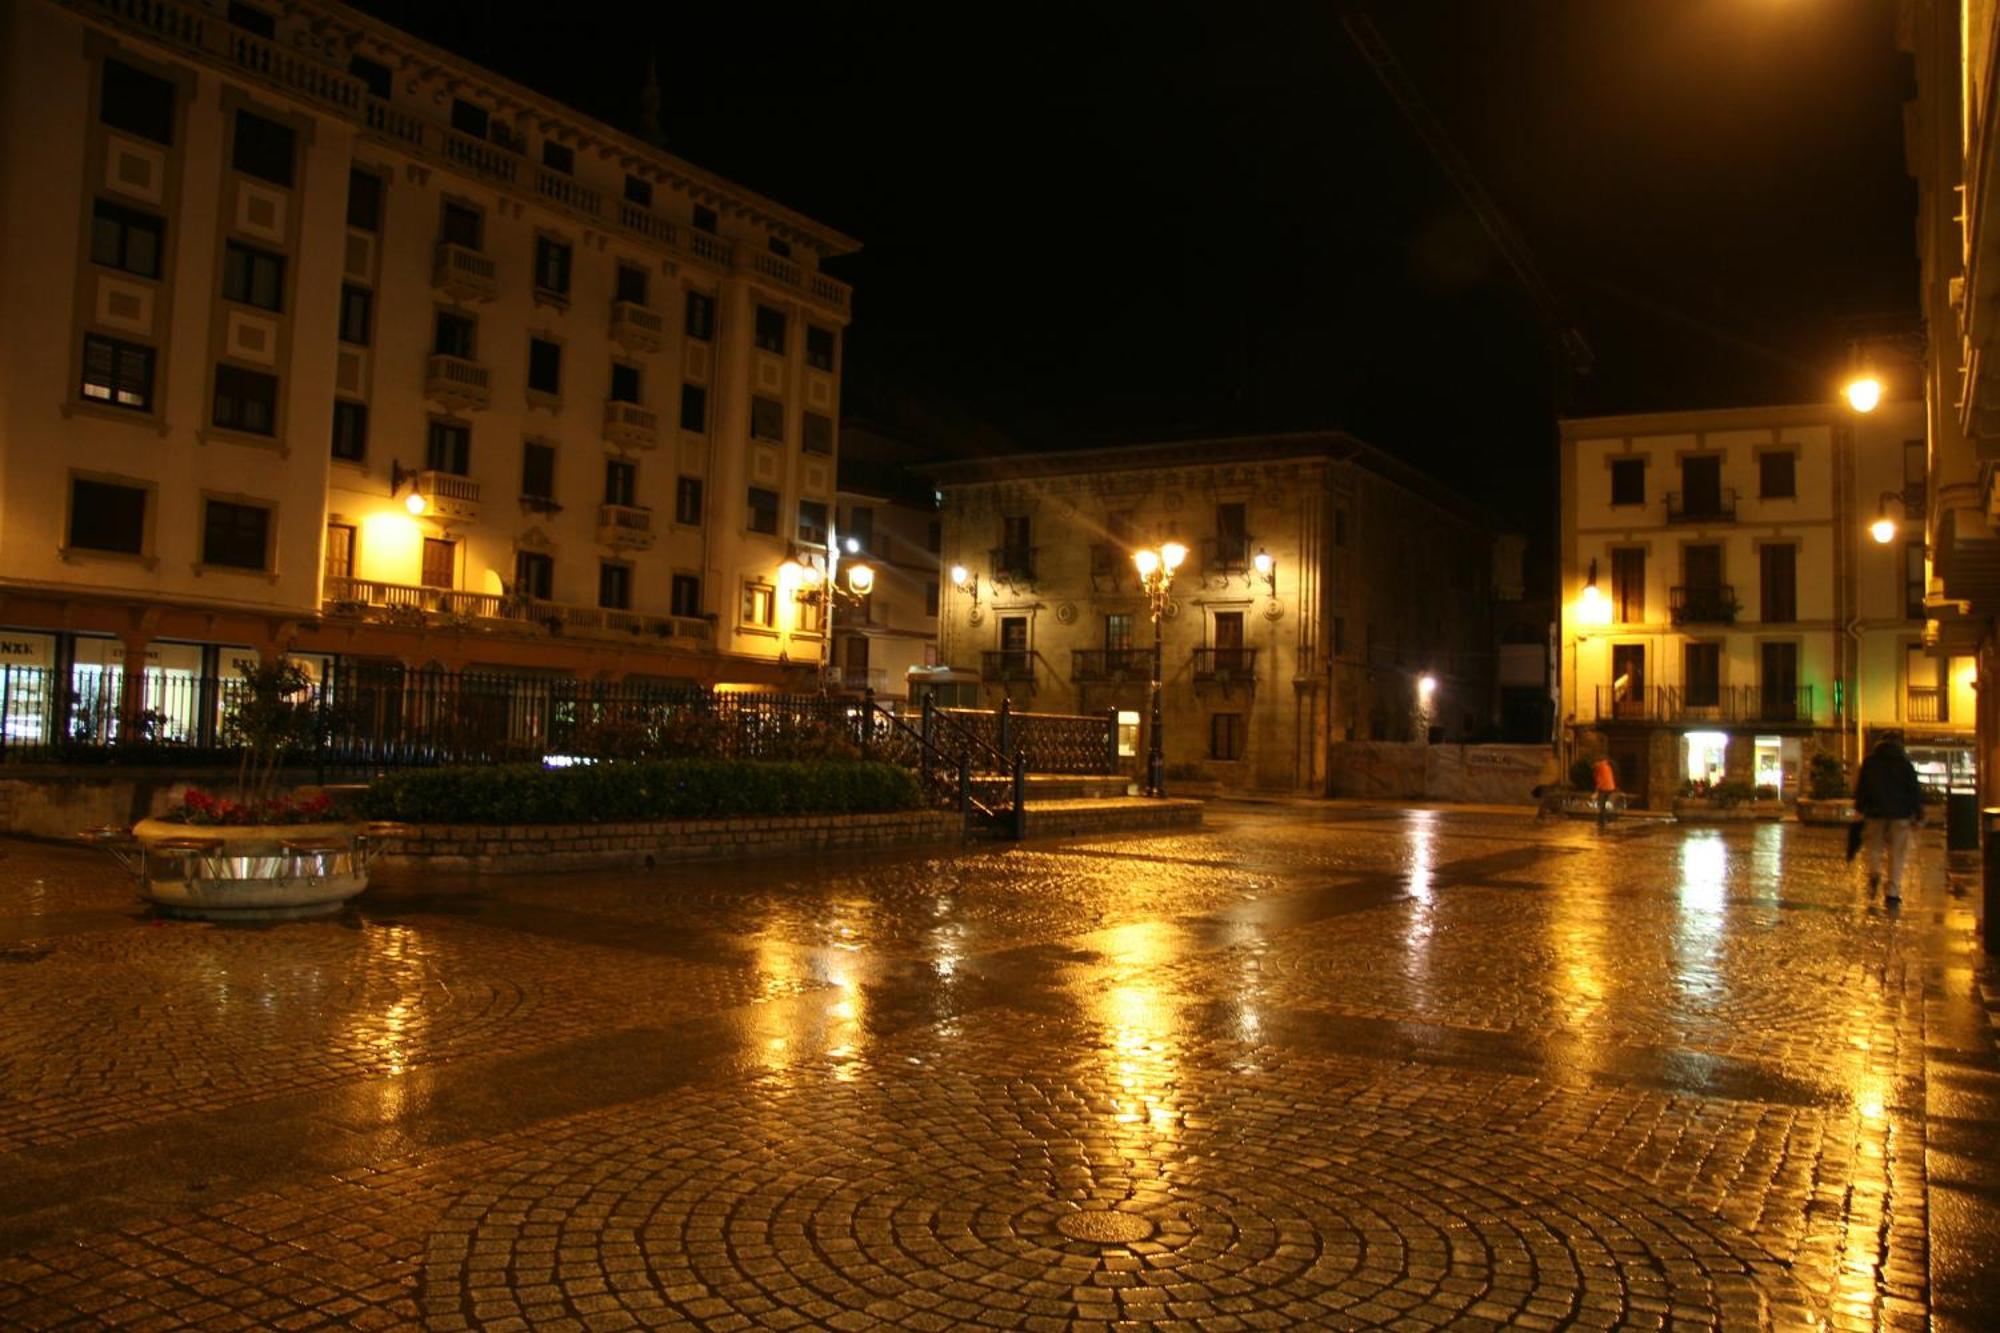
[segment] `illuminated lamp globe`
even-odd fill
[[[1262,577],[1269,577],[1274,570],[1274,561],[1267,551],[1260,550],[1254,555],[1253,562],[1256,573]]]
[[[1160,557],[1157,553],[1149,549],[1143,549],[1134,553],[1133,557],[1135,565],[1142,578],[1152,578],[1160,567]]]
[[[845,539],[845,550],[850,554],[858,553],[860,549],[860,544],[857,538],[851,536]]]
[[[1875,542],[1886,545],[1892,542],[1897,534],[1898,526],[1894,520],[1885,515],[1879,517],[1870,524],[1869,532]]]
[[[1845,396],[1854,411],[1864,413],[1873,411],[1880,403],[1883,393],[1883,386],[1880,380],[1872,376],[1864,376],[1851,381],[1844,389]]]
[[[404,504],[408,513],[413,516],[421,516],[427,511],[428,503],[425,496],[414,491],[406,497]]]
[[[1417,680],[1417,689],[1420,697],[1427,700],[1434,694],[1437,684],[1434,676],[1427,674]]]
[[[1164,544],[1160,551],[1160,557],[1166,569],[1170,572],[1177,569],[1185,560],[1187,553],[1187,547],[1174,541]]]
[[[850,568],[847,577],[850,588],[857,594],[867,595],[872,588],[875,576],[872,568],[864,564],[856,564]]]
[[[964,587],[969,576],[969,572],[963,565],[955,564],[950,568],[949,574],[951,581],[955,587]]]
[[[801,585],[809,587],[818,585],[819,579],[819,572],[805,557],[801,556],[790,562],[796,572],[795,577]]]

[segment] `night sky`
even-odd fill
[[[846,362],[848,412],[879,415],[912,398],[993,422],[1027,449],[1227,431],[1340,426],[1406,456],[1532,531],[1547,531],[1560,378],[1543,319],[1349,41],[1333,4],[734,4],[629,6],[574,0],[501,25],[489,0],[366,1],[361,7],[596,116],[634,128],[648,51],[660,60],[667,147],[861,239],[865,251],[829,267],[858,288]],[[1915,195],[1901,160],[1901,105],[1914,91],[1887,0],[1375,0],[1368,11],[1591,345],[1596,365],[1571,391],[1571,414],[1819,400],[1831,395],[1850,335],[1916,320]]]

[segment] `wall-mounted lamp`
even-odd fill
[[[392,499],[399,493],[406,482],[412,485],[411,493],[404,500],[405,509],[413,516],[422,516],[429,507],[427,498],[414,488],[420,473],[417,469],[406,469],[398,462],[392,462],[392,476],[391,495]]]
[[[1265,581],[1268,595],[1275,597],[1275,559],[1265,550],[1259,549],[1253,557],[1253,568],[1256,576]]]
[[[1597,625],[1609,623],[1611,616],[1611,607],[1609,601],[1598,585],[1598,562],[1594,557],[1588,564],[1586,580],[1578,598],[1577,621],[1585,625]]]
[[[950,567],[949,576],[954,587],[962,591],[969,591],[973,608],[978,608],[980,598],[978,579],[961,564],[955,564]]]
[[[1865,414],[1873,411],[1882,400],[1884,389],[1881,380],[1872,374],[1864,374],[1852,380],[1844,387],[1843,393],[1853,411]]]

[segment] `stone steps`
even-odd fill
[[[1132,780],[1123,774],[1104,775],[1031,773],[1024,778],[1028,803],[1045,800],[1108,799],[1126,796]],[[1003,775],[976,775],[973,779],[974,792],[983,802],[995,797],[1005,799],[1011,781]]]
[[[1041,799],[1030,798],[1026,803],[1026,836],[1032,838],[1199,828],[1203,820],[1204,802],[1191,799],[1155,799],[1123,796]]]

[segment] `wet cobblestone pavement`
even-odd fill
[[[730,867],[377,885],[345,918],[247,929],[153,922],[109,863],[65,847],[0,843],[0,1326],[27,1328],[1005,1328],[1885,1328],[1992,1325],[1950,1301],[1939,1263],[1994,1248],[1954,1204],[1934,1227],[1940,1161],[1978,1197],[1995,1128],[1962,1093],[1969,1075],[1941,1063],[1947,1037],[1991,1065],[1990,976],[1973,965],[1970,900],[1949,894],[1934,834],[1900,913],[1868,900],[1832,829],[1551,825],[1495,813],[1216,806],[1199,833]]]

